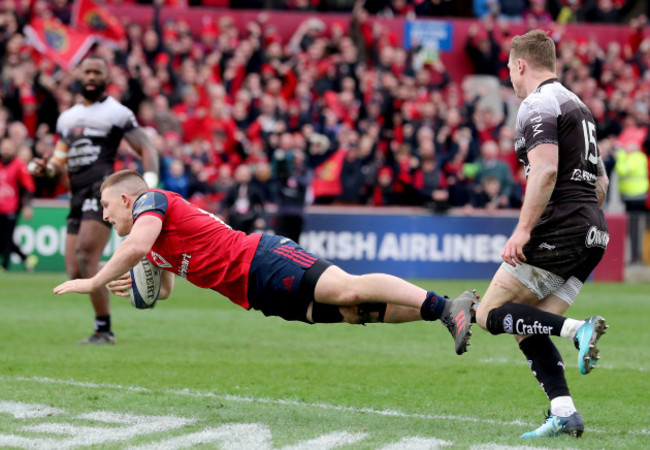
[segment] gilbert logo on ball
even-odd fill
[[[157,267],[145,257],[134,267],[130,271],[130,275],[132,279],[132,287],[129,291],[131,305],[139,309],[143,309],[152,308],[155,304],[159,296],[161,284],[161,269]]]

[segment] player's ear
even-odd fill
[[[130,200],[131,200],[127,193],[122,193],[121,196],[121,200],[124,206],[129,206]]]

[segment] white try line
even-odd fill
[[[381,410],[370,408],[360,408],[322,403],[310,403],[293,400],[251,397],[226,394],[216,394],[212,392],[195,391],[187,389],[179,390],[165,389],[155,390],[138,386],[126,386],[117,384],[81,382],[74,380],[66,380],[43,377],[0,377],[29,382],[51,384],[56,384],[97,389],[113,389],[132,392],[161,392],[167,395],[176,395],[200,398],[210,398],[239,403],[252,403],[299,407],[348,412],[356,414],[361,413],[389,417],[426,420],[448,420],[462,422],[482,423],[506,426],[536,426],[539,424],[518,420],[509,421],[458,415],[408,413],[396,410]],[[644,428],[640,430],[628,430],[625,434],[634,435],[650,435],[650,430]],[[585,431],[592,433],[620,433],[620,430],[612,430],[587,428]]]

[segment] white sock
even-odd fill
[[[578,320],[567,318],[564,322],[561,330],[560,335],[563,338],[569,339],[573,339],[577,331],[585,322],[584,320]]]
[[[551,414],[562,417],[567,417],[577,411],[573,402],[572,398],[569,396],[561,396],[555,398],[551,400]]]

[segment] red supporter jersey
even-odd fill
[[[7,215],[17,213],[20,203],[20,185],[29,192],[34,194],[35,188],[34,181],[27,168],[27,166],[21,159],[14,158],[5,165],[0,160],[0,214]]]
[[[249,235],[231,228],[215,216],[191,204],[176,193],[157,189],[152,189],[142,194],[133,204],[133,213],[134,223],[140,217],[150,214],[161,219],[163,223],[161,233],[147,256],[149,260],[159,267],[187,279],[194,285],[215,290],[246,309],[250,308],[247,296],[249,270],[262,234],[253,234]]]

